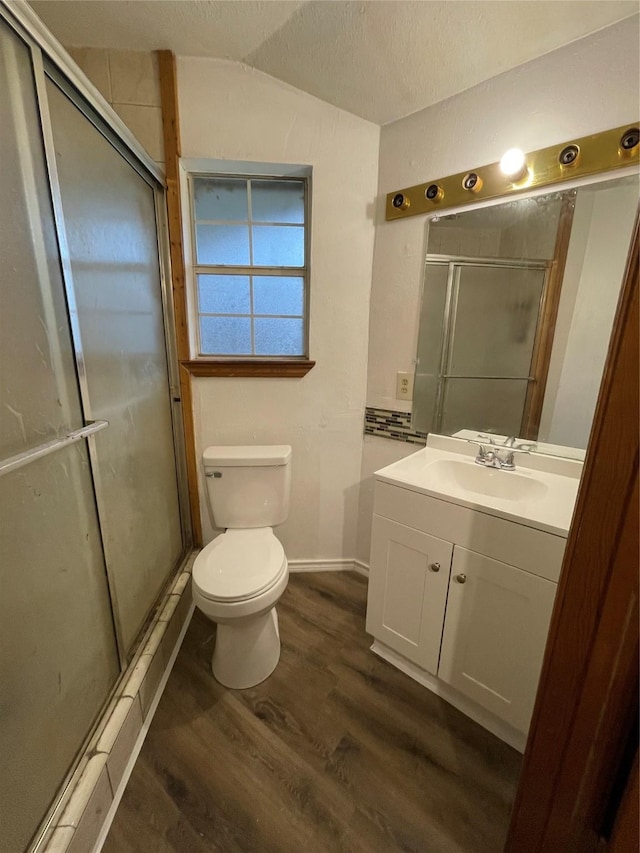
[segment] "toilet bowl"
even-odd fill
[[[280,641],[277,616],[275,606],[285,589],[288,581],[288,565],[282,546],[270,528],[229,530],[215,539],[202,550],[194,562],[192,580],[193,599],[197,607],[218,625],[211,669],[216,679],[226,687],[240,689],[251,687],[266,679],[276,667],[280,654]]]
[[[192,588],[194,602],[200,611],[218,625],[211,669],[215,678],[226,687],[245,690],[266,679],[276,667],[280,656],[280,639],[277,615],[275,607],[288,582],[288,564],[282,545],[274,534],[271,525],[281,523],[287,518],[289,505],[291,448],[287,446],[220,446],[207,448],[203,454],[208,496],[216,523],[227,528],[199,553],[193,565]]]

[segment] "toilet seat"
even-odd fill
[[[287,569],[287,562],[282,545],[270,528],[262,528],[229,530],[212,541],[198,554],[193,567],[192,582],[202,597],[216,602],[238,602],[245,601],[261,594],[276,584]]]

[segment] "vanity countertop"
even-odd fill
[[[433,436],[435,441],[415,453],[377,471],[375,475],[376,480],[394,485],[551,533],[566,538],[570,527],[579,483],[580,465],[569,473],[562,467],[563,473],[535,469],[519,463],[521,456],[517,457],[518,468],[513,471],[485,467],[475,463],[475,449],[465,442]]]

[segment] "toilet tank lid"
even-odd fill
[[[250,446],[211,446],[206,448],[203,455],[205,467],[281,466],[289,463],[292,454],[291,447],[287,445],[252,445]]]

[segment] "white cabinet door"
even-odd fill
[[[381,517],[374,515],[366,626],[369,633],[434,675],[437,670],[446,602],[453,544]]]
[[[557,584],[516,568],[456,546],[454,552],[438,677],[522,732],[527,732],[530,722]]]

